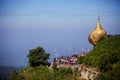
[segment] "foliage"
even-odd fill
[[[38,66],[36,67],[30,67],[26,68],[23,70],[22,71],[20,74],[24,76],[25,80],[52,80],[53,76],[52,77],[53,72],[52,74],[46,66]]]
[[[66,78],[67,77],[68,77],[69,74],[69,78],[66,79],[69,79],[67,80],[73,79],[72,74],[72,69],[70,68],[58,68],[58,69],[54,71],[54,76],[53,74],[54,78],[52,79],[57,80],[65,80]]]
[[[77,76],[78,76],[79,72],[78,68],[75,68],[74,71],[74,75]]]
[[[114,36],[116,37],[110,37],[103,39],[97,43],[97,44],[91,52],[90,51],[88,55],[81,60],[81,63],[84,63],[88,66],[98,67],[100,69],[101,73],[96,79],[97,80],[120,80],[120,74],[119,76],[120,72],[120,66],[119,68],[120,64],[120,37],[118,36]]]
[[[55,63],[53,63],[52,68],[53,70],[57,70],[58,68],[57,69],[57,64]]]
[[[9,74],[8,80],[23,80],[24,78],[22,75],[18,74],[19,73],[14,70],[10,75]]]
[[[77,61],[79,64],[82,64],[85,57],[86,56],[80,56]]]
[[[23,69],[21,73],[20,73],[23,77],[24,75],[24,80],[73,80],[73,75],[72,77],[73,73],[72,75],[72,69],[70,68],[58,68],[57,70],[51,71],[47,68],[49,67],[43,66],[38,66],[36,67],[30,67]]]
[[[116,63],[115,63],[111,69],[112,70],[102,71],[101,74],[94,80],[120,80],[120,62]],[[109,67],[108,65],[107,67]],[[111,68],[111,65],[110,66]]]
[[[52,70],[48,70],[50,69],[46,66],[43,66],[47,64],[48,64],[49,54],[45,52],[45,51],[42,47],[38,47],[38,48],[33,49],[29,51],[29,53],[27,57],[29,58],[29,63],[31,65],[27,67],[22,70],[19,75],[21,75],[24,79],[25,80],[74,80],[73,74],[74,76],[72,69],[70,68],[57,68],[57,65],[54,63],[52,67],[54,69]],[[15,79],[18,80],[20,79]],[[16,75],[15,77],[17,77]]]
[[[37,48],[30,50],[28,55],[27,56],[29,59],[29,65],[33,67],[41,65],[47,65],[48,63],[48,61],[50,54],[46,52],[45,51],[42,47],[37,47]]]

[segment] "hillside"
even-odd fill
[[[111,36],[113,37],[108,37],[99,41],[92,51],[90,51],[87,55],[87,56],[80,58],[79,58],[78,62],[81,63],[83,63],[88,66],[96,67],[100,70],[101,74],[99,75],[98,76],[96,80],[120,80],[120,66],[119,68],[120,64],[120,36]]]
[[[19,80],[85,80],[83,78],[79,77],[78,77],[76,73],[77,73],[77,70],[73,72],[71,68],[57,68],[53,70],[50,70],[48,67],[44,66],[38,66],[36,67],[29,67],[22,70],[19,74],[15,72],[14,72],[9,76],[9,80],[14,80],[12,79]]]
[[[86,68],[82,68],[85,70],[80,70],[79,72],[79,68],[74,69],[74,70],[69,67],[67,68],[63,67],[57,68],[57,64],[53,64],[52,69],[50,69],[46,66],[45,65],[41,65],[41,61],[38,67],[38,63],[37,62],[37,66],[30,66],[25,68],[18,74],[17,72],[13,72],[9,77],[9,80],[13,80],[14,79],[19,80],[23,79],[21,80],[84,80],[80,72],[84,73],[85,76],[87,74],[88,74],[86,70],[90,69],[88,70],[92,71],[90,70],[95,69],[99,71],[100,72],[95,79],[96,80],[120,80],[120,62],[120,36],[111,36],[113,37],[108,37],[100,40],[97,44],[98,45],[94,46],[93,50],[89,52],[86,56],[82,56],[78,58],[78,62],[79,64],[83,64],[87,67]],[[35,53],[33,54],[36,54],[36,50],[40,55],[39,50],[39,48],[35,48],[37,49],[32,49],[33,51],[30,50],[31,53],[32,51],[32,55],[35,50]],[[93,73],[88,73],[91,74]],[[34,59],[33,57],[32,59]],[[42,57],[41,59],[43,59]],[[35,59],[36,61],[36,58]],[[38,59],[39,61],[39,58]],[[86,71],[86,74],[85,73]]]

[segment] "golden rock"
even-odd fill
[[[89,35],[88,39],[91,44],[96,45],[99,40],[107,35],[106,31],[103,29],[100,23],[100,17],[98,15],[98,22],[95,28]]]

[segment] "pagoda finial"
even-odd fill
[[[100,12],[98,10],[98,22],[100,22]]]
[[[98,16],[98,22],[100,22],[100,16]]]

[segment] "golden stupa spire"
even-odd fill
[[[98,22],[100,22],[100,16],[98,16]]]
[[[94,45],[96,45],[97,42],[102,38],[106,36],[106,32],[102,27],[100,23],[100,16],[98,16],[98,22],[95,28],[90,34],[88,38],[90,43]]]
[[[102,27],[100,23],[100,16],[98,16],[98,21],[97,25],[95,29],[102,29]]]

